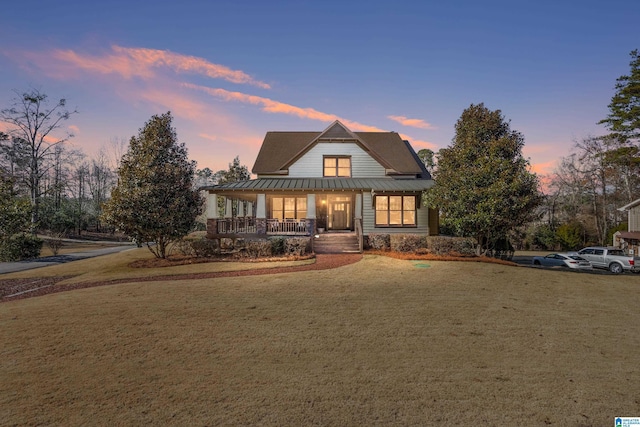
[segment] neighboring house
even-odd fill
[[[353,132],[337,120],[322,132],[267,132],[252,170],[258,179],[205,187],[207,194],[207,234],[209,238],[265,237],[269,235],[313,235],[317,233],[352,231],[365,236],[372,233],[408,233],[428,235],[438,234],[438,212],[422,206],[421,194],[435,183],[409,143],[394,132]],[[225,205],[224,216],[218,207]],[[225,201],[219,204],[221,196]]]
[[[613,239],[613,246],[625,248],[629,250],[633,250],[634,254],[638,254],[640,250],[640,198],[634,201],[618,209],[618,210],[623,212],[626,211],[628,215],[628,231],[624,232],[620,231],[615,233]]]

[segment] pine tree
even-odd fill
[[[154,115],[139,132],[139,136],[131,138],[129,149],[122,159],[118,173],[118,184],[112,192],[111,198],[105,205],[103,213],[105,222],[114,226],[140,244],[145,244],[157,258],[166,258],[168,246],[193,230],[196,218],[202,212],[203,200],[193,185],[194,173],[196,169],[195,161],[188,161],[187,150],[183,143],[178,143],[175,129],[171,127],[172,115],[168,112],[160,116]]]
[[[610,112],[606,119],[601,120],[598,124],[604,124],[614,135],[626,141],[631,140],[637,141],[640,137],[640,54],[637,49],[629,53],[632,59],[630,63],[630,74],[619,77],[615,87],[616,91],[608,107]]]

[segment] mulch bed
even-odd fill
[[[331,269],[355,263],[362,259],[362,254],[317,254],[315,263],[298,266],[264,268],[247,270],[174,275],[152,276],[141,278],[119,279],[100,282],[87,282],[72,284],[56,284],[69,278],[64,277],[14,279],[0,280],[0,302],[10,301],[66,291],[114,284],[146,281],[183,280],[190,280],[225,277],[251,276],[268,274],[289,273],[304,271]]]

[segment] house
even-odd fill
[[[624,212],[626,211],[628,215],[628,232],[619,231],[614,234],[613,241],[613,245],[617,247],[622,247],[632,251],[636,254],[640,253],[640,198],[618,209],[619,211]]]
[[[246,237],[253,238],[271,235],[295,235],[310,236],[319,233],[329,233],[350,231],[362,236],[374,233],[408,233],[431,235],[438,233],[438,212],[421,205],[421,194],[435,183],[410,144],[394,132],[353,132],[340,122],[336,121],[322,132],[267,132],[252,170],[258,179],[205,187],[207,198],[207,236],[214,239]],[[224,205],[224,216],[218,207]]]

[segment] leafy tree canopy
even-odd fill
[[[504,240],[510,230],[532,219],[541,198],[538,192],[538,180],[536,175],[529,172],[529,162],[521,156],[524,139],[521,133],[512,131],[499,110],[491,111],[482,104],[472,105],[463,112],[455,127],[456,132],[451,146],[441,150],[438,155],[438,167],[434,174],[436,185],[425,193],[425,205],[441,209],[443,225],[461,236],[474,237],[478,240],[477,253],[482,254],[493,250],[500,240]]]
[[[131,138],[129,148],[123,157],[118,172],[118,184],[112,192],[112,197],[105,205],[103,213],[105,221],[120,230],[140,244],[145,244],[157,258],[166,258],[168,245],[184,236],[193,229],[196,217],[203,211],[203,201],[193,184],[196,165],[194,161],[189,161],[185,145],[178,142],[176,132],[171,125],[172,115],[168,112],[160,116],[154,115],[139,132],[139,136]]]
[[[609,107],[609,114],[606,119],[601,120],[598,124],[603,124],[612,132],[618,134],[626,139],[638,140],[640,137],[640,55],[638,49],[631,51],[630,74],[619,77],[615,86],[616,92],[612,98]]]

